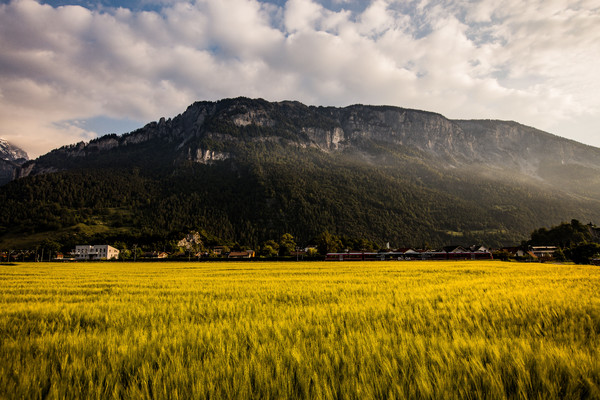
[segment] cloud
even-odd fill
[[[29,0],[16,0],[0,6],[0,136],[17,143],[35,155],[67,143],[88,139],[96,134],[77,121],[99,118],[140,121],[140,126],[151,120],[180,113],[193,101],[243,95],[274,100],[292,99],[321,105],[387,104],[433,110],[452,118],[488,118],[511,119],[568,136],[600,146],[596,128],[600,120],[600,82],[595,75],[600,66],[600,15],[597,0],[565,2],[541,0],[496,2],[492,0],[468,2],[450,0],[412,1],[375,0],[360,9],[352,2],[334,1],[335,9],[313,0],[289,0],[281,5],[253,0],[198,0],[191,2],[165,1],[157,11],[133,11],[122,8],[93,10],[77,6],[52,7]],[[578,132],[569,132],[569,123],[579,119]]]

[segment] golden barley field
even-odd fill
[[[158,263],[106,263],[24,264],[0,266],[0,398],[31,399],[93,398],[220,399],[514,399],[600,398],[600,267],[468,261],[464,262]]]

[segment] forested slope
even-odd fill
[[[600,160],[594,165],[599,150],[552,137],[547,153],[560,151],[564,168],[551,164],[559,171],[548,180],[542,176],[549,159],[522,153],[520,146],[506,145],[516,128],[522,140],[539,141],[537,131],[511,123],[484,122],[468,125],[463,121],[453,122],[438,114],[387,107],[354,106],[343,109],[305,106],[294,102],[272,103],[244,98],[194,104],[175,119],[162,120],[123,136],[112,135],[58,149],[22,166],[19,179],[0,188],[0,238],[5,242],[29,236],[32,243],[48,235],[68,243],[89,240],[164,242],[191,229],[204,231],[211,239],[255,245],[289,232],[305,245],[323,231],[400,246],[486,243],[490,246],[520,242],[535,228],[573,219],[600,220],[600,201],[593,195],[599,191],[596,179],[580,190],[576,190],[577,174],[600,170]],[[573,175],[570,186],[562,187],[559,183]],[[492,133],[497,144],[489,148]]]

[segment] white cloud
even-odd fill
[[[332,11],[315,0],[290,0],[282,7],[253,0],[198,0],[193,3],[168,1],[160,12],[135,12],[125,9],[95,11],[76,6],[53,7],[30,0],[17,0],[0,6],[0,136],[12,140],[36,155],[58,146],[93,136],[74,121],[100,116],[144,122],[179,113],[193,101],[243,95],[273,100],[292,99],[314,104],[343,105],[354,103],[387,104],[433,110],[452,118],[490,118],[511,119],[600,146],[597,128],[600,122],[600,80],[595,76],[600,67],[600,1],[594,0],[568,2],[541,0],[476,1],[440,0],[405,1],[375,0],[359,11],[343,8],[352,2],[337,1],[339,11]],[[577,132],[570,132],[569,121],[577,126]]]
[[[288,32],[303,31],[314,31],[317,27],[317,23],[322,17],[324,12],[323,7],[311,0],[288,0],[285,9],[285,26]]]

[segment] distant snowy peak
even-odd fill
[[[26,152],[20,148],[10,143],[4,139],[0,137],[0,159],[8,161],[25,161],[30,160]]]

